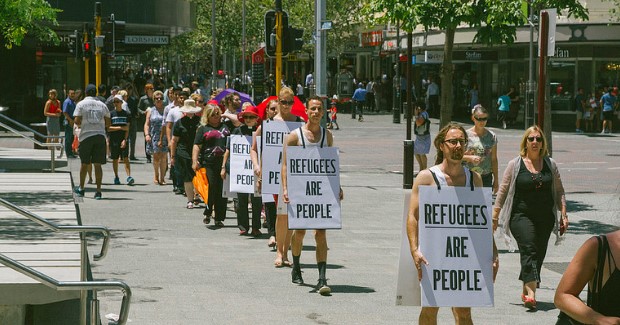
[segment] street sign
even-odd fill
[[[165,45],[169,44],[169,37],[164,35],[157,36],[155,35],[125,35],[125,44],[136,44],[159,45]]]
[[[265,48],[263,47],[258,50],[252,53],[252,63],[255,64],[264,64],[265,62]]]

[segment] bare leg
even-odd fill
[[[437,307],[422,307],[419,318],[419,324],[422,325],[436,325],[437,323],[437,315],[439,308]]]
[[[326,262],[327,260],[327,253],[328,249],[326,235],[326,230],[322,229],[323,230],[317,230],[315,231],[316,253],[316,259],[317,263],[322,262]]]
[[[89,183],[92,183],[93,178],[92,176],[92,172],[93,168],[92,163],[90,165],[89,163],[87,167],[87,171],[89,178]]]
[[[467,307],[453,307],[452,310],[453,314],[455,318],[455,324],[458,325],[473,325],[473,322],[471,316],[471,308]]]
[[[123,159],[125,167],[125,170],[128,177],[131,176],[130,163],[129,159],[128,157],[124,157]]]
[[[524,283],[524,294],[529,297],[535,299],[536,286],[537,282],[535,281],[529,281],[531,282]]]
[[[97,190],[99,192],[101,191],[102,177],[102,169],[101,164],[94,164],[95,173],[95,177]]]
[[[166,184],[165,179],[165,177],[168,165],[167,157],[167,153],[158,153],[156,154],[160,157],[159,161],[159,165],[155,168],[159,168],[160,182],[161,186],[162,185]]]
[[[305,230],[294,230],[293,233],[291,241],[291,247],[292,255],[295,256],[300,256],[302,252],[303,244],[303,240],[305,236],[306,232]]]
[[[288,216],[285,214],[281,215],[277,215],[276,220],[276,248],[277,248],[275,264],[277,266],[283,266],[284,261],[288,261],[288,249],[291,243],[292,231],[288,230]]]
[[[154,184],[158,184],[163,180],[163,176],[160,177],[160,163],[161,157],[160,153],[153,153],[152,158],[153,156],[152,163],[154,171]]]
[[[81,164],[80,169],[80,179],[79,183],[80,189],[84,189],[86,176],[88,172],[90,164]]]
[[[416,154],[415,156],[417,161],[418,161],[420,167],[419,170],[421,171],[427,168],[427,156],[424,154]]]
[[[114,159],[112,164],[113,168],[113,170],[115,177],[118,177],[118,167],[119,161],[118,159]]]

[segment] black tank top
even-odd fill
[[[606,236],[600,236],[599,245],[600,247],[602,244],[602,250],[599,254],[599,260],[602,256],[602,261],[599,261],[597,268],[601,268],[600,274],[599,270],[595,271],[595,275],[598,273],[602,278],[604,267],[604,263],[607,262],[609,273],[609,277],[602,287],[600,287],[600,292],[590,292],[591,304],[592,309],[606,316],[611,316],[620,317],[620,293],[620,271],[617,266],[610,249]],[[597,277],[595,276],[593,283],[596,288]]]

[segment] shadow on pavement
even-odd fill
[[[570,222],[568,231],[573,234],[589,234],[594,235],[603,234],[615,231],[620,229],[620,227],[603,223],[593,220],[581,220],[577,222]]]

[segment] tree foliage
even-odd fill
[[[28,34],[42,41],[47,41],[57,44],[59,40],[56,34],[49,26],[58,24],[56,19],[59,9],[54,9],[46,0],[0,0],[0,43],[4,43],[5,47],[10,49],[15,45],[20,46],[24,38]]]
[[[452,62],[452,52],[455,30],[460,26],[467,26],[477,28],[477,33],[474,39],[474,43],[485,44],[512,44],[516,36],[516,28],[525,24],[527,13],[523,12],[522,6],[523,0],[376,0],[370,0],[363,10],[368,14],[379,13],[370,20],[376,23],[393,23],[400,22],[401,29],[408,32],[413,32],[419,26],[426,30],[435,29],[444,31],[446,38],[444,49],[444,59],[441,72],[441,126],[445,125],[451,120],[453,107],[452,86],[453,67]],[[559,13],[563,13],[581,19],[587,19],[587,9],[577,0],[532,0],[532,8],[536,11],[546,8],[557,8]]]

